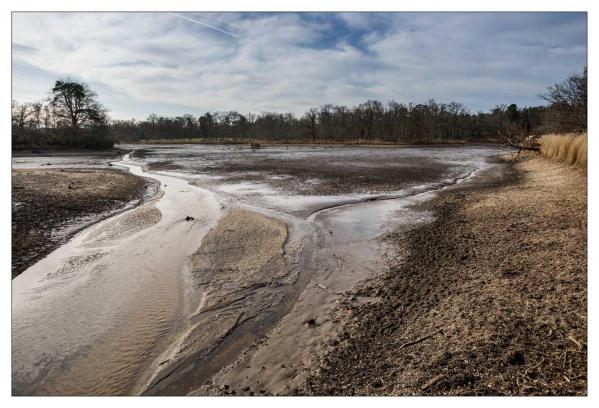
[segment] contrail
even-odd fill
[[[241,37],[241,35],[230,32],[211,25],[205,23],[191,18],[186,16],[174,13],[168,13],[170,14],[177,17],[191,22],[220,32],[233,37],[237,38]]]

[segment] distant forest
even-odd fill
[[[101,148],[112,146],[113,142],[164,141],[251,142],[374,143],[423,143],[464,141],[469,142],[516,142],[528,136],[556,132],[574,132],[587,131],[587,68],[582,73],[573,75],[561,83],[548,87],[546,93],[539,97],[547,102],[546,106],[520,107],[514,104],[499,105],[487,112],[470,113],[466,106],[457,102],[441,103],[431,100],[422,104],[390,102],[386,104],[372,100],[350,107],[329,104],[309,110],[299,117],[291,113],[265,112],[245,115],[234,111],[221,111],[204,113],[199,116],[191,114],[169,117],[152,114],[145,120],[110,120],[106,109],[97,100],[97,95],[85,84],[70,80],[57,81],[48,100],[24,104],[12,101],[12,121],[13,149],[27,149],[35,147],[72,147]]]

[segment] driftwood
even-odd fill
[[[540,151],[540,147],[538,146],[526,146],[522,144],[520,144],[520,145],[509,142],[509,146],[512,147],[519,149],[519,151],[525,150],[528,151],[534,151],[538,152]]]
[[[513,160],[514,161],[518,160],[520,155],[523,151],[531,151],[540,152],[540,147],[536,146],[531,146],[517,145],[510,142],[509,145],[510,146],[518,149],[518,152],[516,156]]]
[[[434,377],[423,385],[421,388],[421,391],[427,391],[446,377],[445,374],[441,374]]]
[[[398,351],[403,349],[404,348],[417,344],[426,340],[442,332],[444,328],[441,328],[434,332],[425,336],[421,337],[417,339],[403,344],[397,349]]]
[[[526,145],[525,142],[517,143],[512,142],[511,137],[505,137],[505,144],[513,148],[519,149],[516,156],[513,161],[517,160],[522,152],[523,151],[529,151],[540,152],[540,146],[536,145],[534,139],[530,138],[524,140],[529,142]]]

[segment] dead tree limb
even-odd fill
[[[516,157],[512,161],[518,160],[523,150],[524,151],[529,151],[540,152],[540,146],[535,144],[536,140],[531,137],[528,138],[524,141],[520,143],[514,143],[509,135],[505,139],[505,144],[513,148],[519,149]],[[528,144],[525,144],[525,141],[528,141]]]
[[[538,152],[540,151],[540,147],[538,146],[526,146],[522,144],[518,145],[511,142],[510,142],[507,144],[511,147],[513,147],[519,149],[519,152],[523,150],[530,151],[534,151]]]
[[[417,344],[426,340],[442,332],[443,328],[441,328],[434,332],[425,336],[419,338],[415,340],[402,344],[398,349],[398,351],[403,349],[404,348]]]

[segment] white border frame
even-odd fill
[[[4,194],[0,201],[2,228],[0,235],[3,271],[6,281],[0,297],[1,335],[0,374],[1,398],[6,399],[5,403],[21,406],[38,403],[48,407],[88,406],[142,404],[146,407],[162,407],[166,404],[175,404],[195,407],[206,404],[222,407],[239,405],[292,407],[307,404],[325,405],[339,403],[349,407],[373,404],[388,406],[400,404],[440,404],[462,408],[484,404],[491,406],[539,404],[548,407],[570,405],[598,405],[595,396],[597,389],[596,373],[597,361],[595,350],[597,330],[593,311],[599,306],[595,296],[599,296],[594,267],[598,264],[596,195],[598,191],[598,163],[594,162],[596,117],[589,115],[589,161],[588,221],[589,233],[588,314],[591,318],[588,326],[589,350],[588,397],[573,398],[563,397],[540,398],[536,397],[522,397],[518,398],[494,397],[485,398],[429,397],[398,398],[388,397],[372,398],[367,401],[362,397],[340,398],[331,399],[315,397],[309,399],[288,397],[264,398],[253,397],[219,398],[200,397],[171,399],[147,397],[135,398],[43,397],[11,397],[10,347],[11,289],[8,280],[11,260],[10,253],[11,228],[9,215],[11,210],[10,174],[11,160],[10,138],[11,134],[9,100],[11,93],[11,11],[295,11],[505,11],[588,11],[588,66],[591,79],[589,83],[589,112],[594,112],[597,90],[594,79],[597,56],[594,39],[599,38],[597,31],[599,10],[598,1],[571,0],[567,1],[555,0],[536,1],[532,0],[456,0],[445,2],[430,0],[395,2],[380,0],[357,1],[353,0],[305,0],[295,3],[272,0],[222,0],[206,3],[189,0],[173,0],[166,2],[131,0],[89,0],[84,2],[73,0],[55,0],[51,3],[40,0],[10,0],[1,2],[0,27],[2,38],[1,66],[2,71],[1,84],[2,94],[1,107],[2,117],[1,152],[4,157],[0,174]]]

